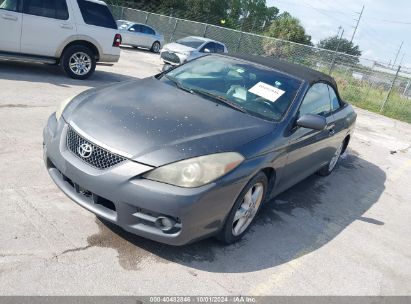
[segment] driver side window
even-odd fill
[[[332,110],[333,112],[336,111],[341,108],[341,106],[338,98],[333,88],[329,86],[328,85],[330,97]]]
[[[201,52],[205,53],[205,50],[208,49],[210,53],[215,53],[215,47],[213,42],[210,42],[206,44],[201,50]]]
[[[306,114],[314,114],[324,116],[328,115],[331,111],[330,98],[327,84],[321,83],[316,83],[310,88],[305,97],[300,107],[299,113],[299,117],[300,117]]]
[[[132,25],[134,26],[130,27],[129,31],[134,32],[141,32],[141,26],[136,24],[137,25]]]

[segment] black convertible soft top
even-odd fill
[[[336,83],[334,79],[328,75],[323,73],[304,66],[295,64],[282,60],[270,57],[259,56],[253,55],[235,54],[231,54],[226,56],[228,56],[252,62],[272,68],[281,72],[283,72],[301,79],[305,80],[311,84],[321,81],[326,82],[333,86],[336,91],[338,91]]]

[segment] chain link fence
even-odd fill
[[[411,123],[411,68],[396,66],[391,66],[387,63],[354,56],[338,52],[338,49],[332,51],[256,34],[231,29],[210,24],[197,22],[149,12],[117,6],[110,6],[115,18],[150,25],[165,36],[165,42],[171,42],[187,36],[200,36],[223,42],[227,47],[230,53],[243,53],[257,55],[269,56],[304,65],[331,75],[335,78],[338,84],[341,96],[347,101],[357,106]]]

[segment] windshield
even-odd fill
[[[205,41],[192,37],[188,37],[175,41],[179,44],[183,44],[182,45],[196,49],[200,47],[204,42]]]
[[[217,101],[222,101],[227,105],[231,107],[261,118],[274,121],[280,121],[296,95],[301,84],[300,80],[266,67],[236,59],[215,55],[210,55],[193,61],[169,71],[166,75],[166,80],[174,82],[180,88],[193,93],[197,93],[203,96],[212,97]]]

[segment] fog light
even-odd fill
[[[157,226],[162,230],[164,231],[168,231],[175,227],[176,222],[174,219],[167,217],[158,217],[156,221]]]

